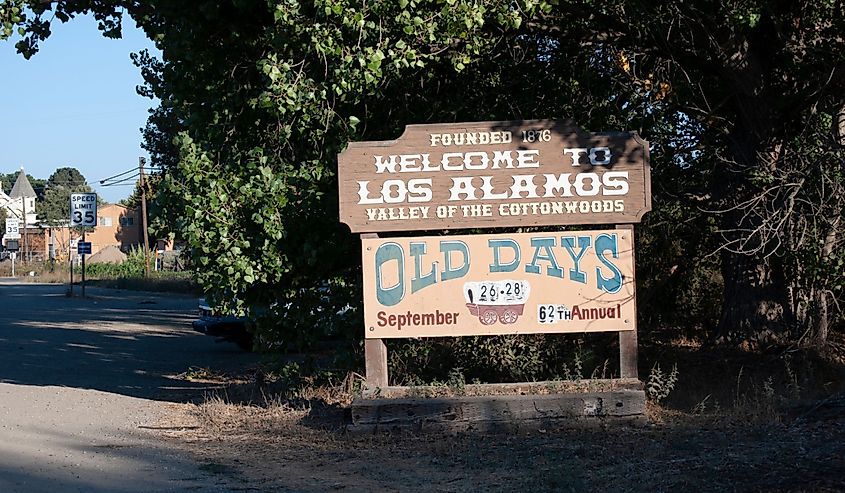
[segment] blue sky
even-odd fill
[[[23,167],[30,176],[47,179],[57,168],[68,166],[77,168],[100,195],[109,202],[116,202],[132,193],[133,186],[101,187],[97,181],[138,166],[138,156],[148,156],[141,146],[141,129],[145,124],[149,108],[156,106],[155,102],[137,95],[135,87],[143,82],[139,70],[131,63],[130,54],[146,48],[155,54],[160,54],[130,18],[124,18],[123,40],[104,39],[92,17],[76,17],[65,25],[56,20],[52,25],[52,35],[41,47],[41,51],[27,61],[13,48],[16,38],[0,43],[0,172],[9,173]]]

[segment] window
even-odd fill
[[[99,217],[99,226],[107,227],[111,227],[112,225],[112,218],[110,217],[101,217],[103,216]]]
[[[122,227],[128,226],[132,226],[134,223],[134,218],[132,217],[127,217],[123,216],[125,217],[120,217],[119,222]]]

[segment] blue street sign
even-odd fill
[[[83,242],[79,241],[77,245],[77,250],[78,254],[91,254],[92,250],[92,243],[90,242]]]

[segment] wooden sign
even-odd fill
[[[630,331],[636,328],[633,241],[631,229],[581,231],[399,238],[362,238],[366,338],[386,338],[609,331]]]
[[[398,140],[350,143],[348,148],[338,156],[339,168],[340,220],[354,232],[370,232],[555,225],[637,223],[651,208],[650,171],[648,160],[648,143],[633,133],[585,133],[570,121],[536,120],[529,121],[410,125]]]

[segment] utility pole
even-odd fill
[[[24,247],[26,251],[26,255],[21,255],[23,261],[29,256],[27,262],[31,261],[31,256],[29,252],[28,236],[27,227],[27,219],[26,206],[27,196],[21,197],[22,203],[23,227],[23,231]]]
[[[145,265],[145,277],[149,277],[150,270],[149,259],[150,255],[147,219],[146,194],[144,167],[146,159],[143,157],[139,157],[139,184],[141,192],[141,207],[142,213],[141,222],[144,245]]]

